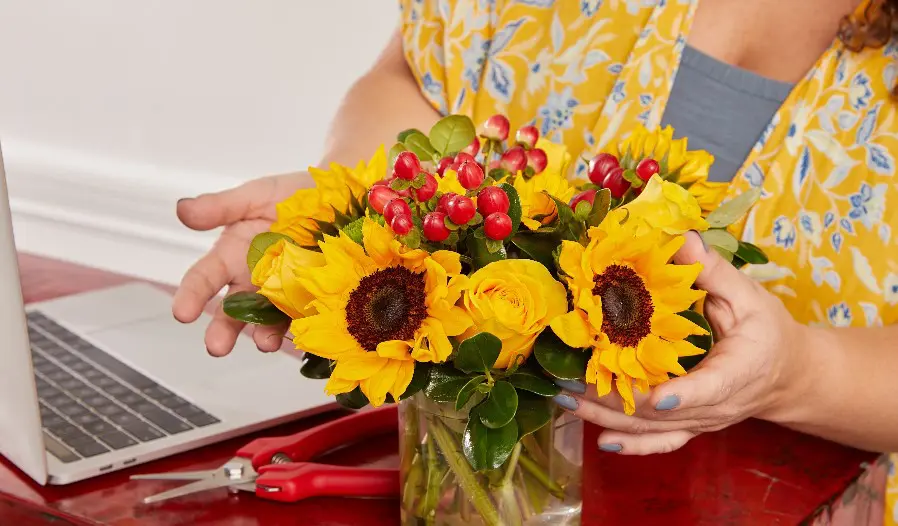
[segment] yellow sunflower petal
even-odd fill
[[[617,374],[615,380],[615,386],[623,401],[625,414],[632,415],[635,413],[635,403],[633,391],[633,383],[631,378],[624,374]]]
[[[635,379],[646,379],[646,373],[641,364],[637,361],[636,348],[632,347],[622,347],[619,357],[619,363],[622,371],[629,376]]]
[[[677,341],[670,342],[670,345],[674,347],[678,356],[683,357],[700,355],[705,353],[704,349],[700,348],[685,340],[679,340]]]
[[[399,375],[400,369],[403,362],[389,359],[379,373],[360,381],[360,387],[362,391],[366,396],[373,407],[379,407],[385,402],[387,393],[393,388]]]
[[[562,242],[562,246],[558,261],[560,267],[562,271],[573,279],[576,284],[581,285],[590,281],[590,277],[587,277],[583,271],[582,262],[586,248],[579,243],[566,240]]]
[[[416,361],[440,363],[445,361],[453,351],[452,346],[441,323],[435,319],[429,318],[424,320],[421,327],[418,331],[419,336],[412,351],[412,356]],[[426,346],[423,342],[426,337]]]
[[[450,275],[456,275],[461,273],[460,253],[444,250],[440,250],[431,254],[431,258],[445,269],[446,273]]]
[[[455,306],[450,306],[445,301],[441,301],[436,305],[430,308],[428,312],[430,316],[440,322],[447,336],[457,336],[465,332],[473,323],[471,317],[463,308]]]
[[[345,315],[341,312],[328,312],[295,320],[291,324],[291,331],[294,336],[294,342],[297,348],[328,359],[336,359],[346,354],[360,353],[364,352],[356,340],[345,329]]]
[[[412,360],[411,356],[409,352],[411,347],[408,342],[400,340],[391,340],[379,343],[376,350],[377,355],[383,358],[387,358],[397,360]]]
[[[332,375],[328,380],[325,386],[325,393],[330,396],[351,392],[357,387],[358,387],[360,382],[336,377]]]
[[[585,348],[590,346],[592,340],[592,336],[586,316],[581,310],[575,310],[563,315],[556,317],[550,322],[550,326],[555,334],[568,346],[576,348]]]
[[[378,265],[383,267],[392,265],[395,261],[396,254],[393,247],[394,239],[393,233],[375,221],[366,217],[363,221],[362,229],[364,248],[370,258]]]
[[[432,306],[435,302],[440,301],[448,295],[447,280],[447,274],[444,268],[436,262],[431,259],[427,259],[424,263],[425,271],[425,280],[426,302],[428,307]]]
[[[637,357],[640,363],[646,369],[657,375],[668,373],[673,373],[679,375],[687,373],[678,362],[678,352],[674,345],[650,334],[641,343],[637,351]]]
[[[415,361],[402,361],[399,366],[393,386],[388,390],[393,397],[397,401],[406,391],[414,375],[415,367]]]
[[[363,354],[345,356],[338,360],[332,372],[332,376],[348,380],[356,380],[361,381],[373,376],[377,376],[390,360],[379,356],[376,352],[367,352]]]
[[[540,222],[535,220],[528,217],[521,217],[521,221],[528,229],[536,231],[541,226]]]
[[[670,341],[682,340],[691,335],[706,335],[709,333],[703,328],[683,317],[673,313],[668,313],[656,311],[652,316],[651,325],[651,333]]]

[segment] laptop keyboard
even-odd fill
[[[29,312],[27,316],[34,371],[46,447],[54,456],[66,463],[129,447],[217,423],[218,419],[140,373],[38,312]]]

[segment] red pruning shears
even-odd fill
[[[226,488],[254,492],[258,497],[281,502],[295,502],[309,497],[322,496],[363,497],[395,497],[399,495],[400,479],[398,470],[333,466],[314,463],[311,459],[334,449],[371,436],[396,431],[397,409],[395,404],[381,408],[359,412],[290,436],[256,439],[239,450],[234,458],[215,470],[136,475],[130,478],[140,480],[179,480],[192,482],[183,486],[145,498],[144,503],[154,503],[216,488]]]

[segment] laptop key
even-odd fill
[[[145,389],[143,389],[143,393],[147,396],[155,400],[159,400],[173,396],[175,395],[166,389],[162,387],[157,385],[153,385]]]
[[[60,442],[45,432],[43,436],[45,447],[49,453],[64,463],[70,463],[79,460],[79,456],[70,450]]]
[[[132,391],[123,385],[116,382],[116,383],[106,386],[102,388],[104,392],[113,397],[118,398],[127,394],[131,393]]]
[[[69,390],[69,394],[75,398],[82,400],[89,397],[93,396],[97,394],[97,390],[85,385],[81,385],[83,386]]]
[[[65,396],[64,394],[55,387],[49,384],[45,383],[37,387],[38,397],[45,399],[52,398],[60,395]]]
[[[65,416],[71,418],[76,417],[83,414],[88,413],[87,409],[80,405],[75,403],[70,404],[57,407],[56,409]]]
[[[124,413],[123,409],[117,405],[111,402],[107,403],[107,404],[95,407],[94,410],[100,414],[107,417],[112,417],[116,415]]]
[[[79,361],[69,366],[71,370],[75,371],[77,373],[82,374],[88,370],[95,370],[92,365],[87,362],[83,361]]]
[[[189,403],[187,401],[177,396],[172,395],[168,397],[156,399],[157,402],[170,409],[187,404]]]
[[[138,389],[142,389],[152,387],[156,383],[148,378],[107,353],[95,347],[91,346],[83,349],[79,348],[79,352],[90,360],[102,367],[120,379]]]
[[[175,413],[182,417],[187,417],[202,413],[204,412],[199,408],[191,404],[183,404],[183,405],[172,407],[171,410]]]
[[[141,416],[170,434],[174,434],[190,430],[191,426],[172,415],[161,410],[152,410],[141,414]]]
[[[162,432],[142,421],[138,419],[134,419],[131,423],[121,425],[122,429],[141,442],[147,442],[161,438],[164,436]]]
[[[48,428],[61,425],[67,422],[62,417],[54,413],[46,416],[42,416],[41,423],[43,428]]]
[[[82,426],[89,434],[98,436],[116,430],[116,428],[110,424],[101,420],[96,420],[96,421],[86,424]]]
[[[190,423],[198,427],[202,427],[218,423],[221,421],[213,416],[206,413],[199,413],[189,416],[185,417]]]
[[[83,428],[86,428],[86,425],[96,422],[100,421],[100,419],[92,413],[86,412],[86,413],[72,417],[70,420],[75,424]]]
[[[57,368],[56,370],[51,371],[46,374],[46,377],[51,381],[58,384],[68,379],[72,378],[71,374],[61,369]]]
[[[99,440],[114,450],[121,449],[137,444],[135,440],[121,432],[117,431],[112,431],[99,436]]]
[[[133,409],[135,406],[145,402],[146,400],[145,398],[133,392],[128,393],[116,398],[120,403],[124,404]]]
[[[110,387],[115,386],[120,384],[113,379],[107,376],[101,376],[91,380],[94,385],[104,390]]]
[[[66,440],[63,442],[76,451],[80,456],[87,458],[108,452],[108,448],[91,437],[85,435],[83,439],[79,439],[74,441]]]
[[[70,442],[71,440],[75,440],[88,436],[82,432],[82,431],[72,424],[67,422],[47,428],[52,434],[65,442]]]
[[[84,386],[83,382],[75,378],[69,378],[58,383],[59,387],[67,391],[71,391],[73,389]]]

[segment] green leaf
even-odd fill
[[[397,141],[400,143],[405,143],[409,136],[413,134],[423,134],[423,132],[415,128],[410,128],[400,132],[397,136]]]
[[[507,252],[503,245],[502,249],[494,253],[490,253],[487,247],[485,237],[478,237],[477,232],[483,229],[476,229],[474,235],[469,235],[466,241],[469,253],[472,259],[473,271],[481,268],[492,262],[507,259]]]
[[[413,376],[405,392],[400,396],[400,400],[404,400],[420,392],[428,384],[430,376],[431,364],[426,362],[416,362]]]
[[[445,241],[443,241],[443,244],[446,245],[453,246],[458,243],[459,239],[459,235],[457,231],[452,231]]]
[[[491,429],[484,425],[478,415],[479,406],[472,410],[464,432],[462,445],[464,454],[474,471],[484,471],[501,467],[509,457],[518,439],[518,427],[515,419],[499,429]]]
[[[481,332],[462,341],[454,360],[454,364],[456,368],[466,373],[481,372],[486,373],[491,369],[500,355],[502,344],[500,339],[489,333],[485,332]]]
[[[542,376],[530,371],[519,371],[506,379],[517,388],[521,389],[543,396],[554,396],[560,393],[561,389],[551,381]]]
[[[592,210],[587,220],[587,224],[590,226],[599,226],[611,208],[611,192],[607,189],[601,189],[596,194]]]
[[[303,356],[303,364],[299,371],[304,377],[312,379],[326,379],[330,377],[331,373],[331,360],[306,352]]]
[[[592,210],[592,205],[587,201],[583,200],[583,201],[578,202],[574,210],[574,218],[578,221],[586,221],[588,217]]]
[[[551,231],[556,231],[561,233],[563,239],[573,240],[577,240],[578,236],[571,229],[572,224],[574,221],[574,215],[573,211],[569,205],[561,201],[550,194],[544,191],[545,194],[552,199],[556,206],[558,217],[555,224],[555,228],[551,229]],[[550,231],[550,229],[546,229],[545,231]]]
[[[346,408],[355,410],[360,409],[368,405],[370,402],[358,386],[354,390],[348,393],[343,393],[336,395],[336,401],[342,406]]]
[[[509,200],[509,208],[507,213],[512,221],[512,235],[515,235],[519,230],[522,214],[522,209],[518,192],[511,184],[503,183],[497,186],[505,192]]]
[[[423,133],[417,132],[413,132],[404,139],[403,143],[408,150],[414,153],[421,161],[431,161],[438,162],[440,157],[431,144],[428,138]]]
[[[581,379],[585,376],[586,366],[591,354],[587,351],[572,348],[563,343],[551,330],[545,330],[536,341],[534,348],[534,355],[537,361],[548,373],[557,378],[568,380],[576,380]]]
[[[459,392],[469,381],[470,377],[461,373],[450,366],[433,366],[430,370],[428,381],[424,388],[425,395],[433,401],[439,403],[454,403],[457,399]]]
[[[708,246],[718,247],[730,253],[734,253],[739,249],[738,241],[734,236],[724,229],[710,229],[701,233],[701,237]]]
[[[495,383],[492,388],[487,399],[479,406],[479,416],[482,423],[486,426],[492,429],[497,429],[503,427],[513,420],[517,410],[518,400],[518,396],[514,386],[507,382],[500,380]]]
[[[426,182],[426,175],[424,172],[420,172],[415,178],[412,182],[411,185],[413,188],[418,189],[422,188]]]
[[[396,159],[400,153],[408,149],[400,142],[392,146],[388,153],[388,169],[392,169]]]
[[[476,133],[475,127],[471,119],[463,115],[449,115],[439,120],[431,129],[429,135],[430,142],[437,152],[444,156],[457,153],[469,145],[474,140]]]
[[[251,274],[257,263],[263,256],[266,250],[272,245],[283,239],[292,244],[297,244],[290,237],[283,234],[272,232],[264,232],[255,236],[252,241],[247,254],[247,264]]]
[[[631,169],[623,170],[622,178],[629,182],[633,188],[638,188],[642,187],[644,183],[638,176],[635,171]]]
[[[707,355],[707,351],[709,351],[713,344],[713,337],[711,334],[711,328],[705,317],[701,314],[691,310],[678,312],[678,315],[687,319],[707,330],[709,334],[704,336],[693,335],[686,338],[686,341],[706,351],[704,354],[693,356],[680,357],[678,361],[683,368],[688,371],[692,369],[700,363]]]
[[[712,248],[717,251],[722,258],[729,262],[734,262],[734,253],[713,244]]]
[[[555,235],[545,234],[530,234],[522,232],[511,238],[512,243],[520,249],[525,255],[550,269],[554,268],[555,265],[552,253],[560,243],[559,237]]]
[[[479,375],[471,378],[469,382],[465,384],[459,392],[455,404],[456,410],[461,410],[468,402],[472,396],[478,389],[478,388],[486,379],[486,375]]]
[[[552,417],[552,402],[547,398],[539,396],[526,392],[518,392],[518,407],[515,417],[518,427],[518,431],[521,438],[540,429],[551,421]]]
[[[769,260],[765,253],[760,248],[753,244],[743,241],[739,241],[737,250],[734,254],[743,261],[750,264],[765,264],[769,262]]]
[[[412,182],[407,180],[403,179],[397,177],[390,182],[390,188],[394,190],[399,191],[406,190],[412,186]]]
[[[709,214],[706,219],[712,228],[724,228],[736,222],[744,216],[760,197],[762,190],[758,187],[753,187],[723,204]]]
[[[246,323],[258,325],[276,325],[289,322],[290,318],[282,312],[264,296],[253,292],[244,291],[232,294],[223,300],[223,310],[229,317]]]
[[[355,242],[360,245],[363,245],[363,236],[362,229],[365,218],[358,218],[344,227],[342,231]]]
[[[414,228],[407,234],[398,238],[400,242],[409,248],[414,250],[420,247],[421,241],[421,234],[419,228]]]
[[[487,238],[485,241],[487,251],[491,254],[495,254],[499,252],[504,249],[504,242],[500,240],[496,240]]]
[[[351,217],[338,210],[331,205],[331,207],[334,213],[334,224],[339,228],[343,228],[355,219]]]

